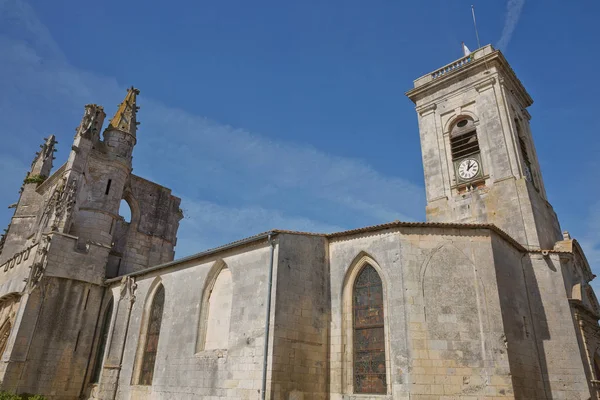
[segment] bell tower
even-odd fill
[[[419,122],[427,201],[426,215],[429,222],[447,222],[495,224],[524,246],[533,249],[551,249],[562,236],[557,218],[547,198],[529,124],[531,117],[527,110],[533,101],[500,51],[488,45],[414,81],[414,88],[406,94],[415,103]]]

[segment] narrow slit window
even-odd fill
[[[84,303],[84,310],[88,309],[87,308],[87,307],[90,291],[89,287],[86,292]]]
[[[110,178],[107,183],[105,194],[106,195],[108,195],[110,190],[112,180]]]
[[[73,350],[73,352],[76,352],[77,350],[80,337],[81,332],[80,330],[77,334],[77,335],[75,343]]]

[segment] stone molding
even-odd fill
[[[484,80],[474,85],[474,86],[478,93],[481,93],[489,89],[493,88],[493,86],[496,82],[496,78],[494,77],[490,77],[492,78],[486,79]]]
[[[421,117],[423,117],[432,113],[437,109],[437,105],[436,103],[432,103],[417,108],[416,112],[417,111]]]

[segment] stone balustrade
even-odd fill
[[[445,75],[465,66],[473,60],[473,54],[462,58],[439,69],[435,71],[431,74],[432,79],[435,79]]]

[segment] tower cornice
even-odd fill
[[[501,52],[494,49],[490,44],[475,51],[468,56],[459,59],[419,78],[414,81],[414,88],[404,93],[416,104],[427,96],[431,95],[443,88],[449,86],[458,80],[462,80],[482,70],[491,72],[493,76],[498,74],[500,83],[506,86],[519,100],[523,108],[527,108],[534,102]],[[495,75],[492,71],[495,67]]]

